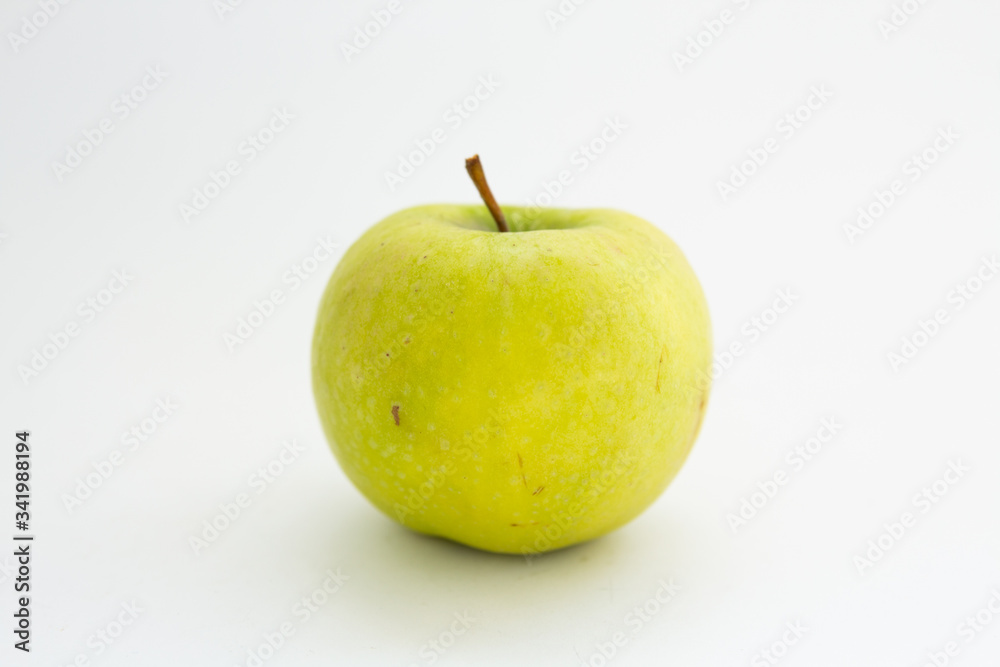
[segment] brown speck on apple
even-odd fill
[[[395,422],[395,425],[400,426],[399,408],[400,409],[399,405],[393,405],[391,411],[393,417]]]
[[[656,392],[660,394],[660,376],[663,360],[666,353],[666,346],[664,345],[661,351],[658,366],[656,381]]]
[[[544,490],[544,486],[539,486],[532,494],[533,496],[538,494],[542,491]]]

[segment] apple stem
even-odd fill
[[[500,232],[510,232],[504,215],[496,201],[488,185],[478,154],[466,159],[466,169],[493,218]]]

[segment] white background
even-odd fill
[[[1000,5],[988,0],[928,1],[888,36],[878,26],[894,13],[890,0],[679,2],[589,0],[553,28],[545,14],[559,3],[402,0],[400,13],[349,63],[341,49],[385,2],[246,2],[221,17],[211,2],[70,2],[24,43],[10,43],[39,4],[8,0],[0,11],[0,335],[0,538],[13,534],[13,433],[29,428],[33,447],[32,653],[13,650],[13,559],[0,549],[0,663],[7,665],[241,665],[287,619],[296,630],[266,665],[337,665],[603,664],[599,649],[619,631],[629,635],[611,665],[748,665],[797,621],[805,630],[780,665],[921,665],[952,640],[960,651],[948,664],[996,666],[1000,650],[1000,617],[966,640],[959,626],[1000,591],[998,398],[1000,280],[992,279],[959,309],[954,291],[999,252]],[[711,309],[717,354],[739,341],[745,346],[717,381],[701,435],[683,471],[656,504],[628,526],[598,541],[533,560],[485,554],[412,534],[373,509],[343,476],[324,442],[310,393],[309,352],[315,308],[337,257],[328,259],[295,291],[282,277],[326,236],[344,249],[370,225],[398,209],[421,203],[476,201],[462,159],[478,151],[500,201],[526,204],[565,168],[574,177],[555,205],[617,207],[650,219],[679,243],[702,280]],[[188,541],[240,492],[253,498],[237,520],[197,556]],[[246,342],[230,351],[223,338],[275,288],[286,299]],[[439,126],[446,139],[403,183],[391,191],[384,174]],[[178,209],[234,158],[242,169],[202,213],[186,221]],[[778,470],[790,481],[735,533],[726,517]],[[725,202],[717,183],[772,136],[778,150]],[[898,178],[906,189],[866,231],[850,240],[844,228]],[[831,416],[844,428],[798,472],[785,459]],[[949,318],[906,364],[894,369],[888,358],[939,308]],[[249,479],[292,438],[304,451],[258,496]],[[616,117],[628,127],[585,171],[577,171],[573,155]],[[266,126],[276,108],[295,117],[252,162],[239,153],[240,143]],[[120,441],[167,397],[180,407],[134,452]],[[71,321],[80,332],[27,382],[17,370]],[[917,519],[871,568],[855,561],[905,511]],[[90,322],[77,309],[122,269],[135,278]],[[106,117],[115,128],[68,175],[53,168]],[[292,608],[338,570],[349,579],[303,624]],[[124,120],[113,112],[114,101],[142,83],[147,66],[168,74]],[[925,514],[912,499],[946,472],[951,460],[969,469]],[[791,290],[795,304],[754,341],[742,330],[771,305],[778,290]],[[122,464],[71,512],[65,500],[116,449]],[[947,127],[958,137],[915,182],[903,170]],[[500,84],[458,128],[443,117],[490,75]],[[806,102],[814,85],[833,94],[789,138],[776,124]],[[674,57],[726,8],[734,19],[681,68]],[[143,610],[109,647],[97,639],[127,602]],[[431,640],[447,642],[456,612],[476,619],[444,654],[428,653]],[[662,579],[680,588],[665,606],[652,602]],[[648,604],[655,612],[638,625],[631,609]]]

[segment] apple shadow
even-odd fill
[[[550,642],[558,642],[559,628],[598,626],[603,623],[620,624],[622,613],[652,595],[661,580],[688,566],[694,558],[684,526],[669,522],[664,526],[663,515],[650,522],[664,533],[653,539],[635,522],[601,538],[533,557],[485,552],[444,539],[418,534],[392,521],[361,500],[346,507],[306,506],[288,531],[302,538],[294,552],[294,567],[321,573],[336,563],[351,577],[342,599],[338,593],[338,618],[329,617],[331,631],[346,614],[352,626],[378,628],[380,649],[414,656],[423,643],[447,629],[457,614],[469,612],[481,627],[506,636],[524,632],[528,637],[552,631]],[[315,526],[329,526],[329,530],[317,532]]]

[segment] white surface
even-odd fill
[[[611,662],[617,665],[749,665],[796,620],[808,628],[780,665],[920,665],[954,639],[961,651],[949,664],[994,665],[1000,652],[1000,614],[968,643],[958,627],[1000,590],[998,398],[1000,280],[992,280],[960,311],[947,295],[999,251],[1000,6],[988,0],[929,2],[887,40],[876,25],[892,13],[891,1],[670,2],[587,2],[553,32],[544,13],[559,3],[405,0],[390,25],[348,64],[338,46],[386,3],[269,3],[247,0],[222,20],[208,1],[68,3],[15,54],[6,35],[38,9],[33,1],[6,2],[0,12],[0,138],[0,311],[3,315],[0,393],[0,540],[11,539],[13,432],[30,428],[34,452],[33,652],[28,657],[10,647],[14,595],[8,570],[0,571],[1,664],[69,665],[82,654],[91,665],[246,665],[248,652],[289,618],[296,631],[266,665],[535,664],[602,664],[593,652],[620,630],[630,637]],[[712,310],[717,352],[740,340],[746,350],[717,382],[700,439],[679,478],[645,515],[605,539],[532,561],[489,555],[413,535],[376,512],[349,484],[326,447],[313,407],[307,362],[314,314],[334,257],[294,291],[282,276],[326,234],[345,247],[378,219],[409,204],[476,200],[461,160],[478,151],[500,201],[524,203],[565,168],[574,180],[557,205],[621,207],[655,222],[681,245],[701,278]],[[813,435],[827,416],[844,424],[842,431],[735,535],[725,517],[785,463],[786,452]],[[81,506],[69,513],[62,499],[166,396],[180,406]],[[715,183],[770,136],[779,148],[734,198],[723,204]],[[222,338],[273,288],[288,298],[245,344],[230,353]],[[238,520],[197,557],[187,539],[242,491],[253,498]],[[850,244],[842,227],[897,177],[907,190],[865,234]],[[383,173],[438,126],[447,138],[417,171],[391,193]],[[950,319],[912,361],[894,373],[886,356],[940,307]],[[234,158],[243,169],[203,213],[185,224],[177,208]],[[23,383],[16,368],[71,320],[82,329],[38,377]],[[860,574],[853,558],[906,510],[917,523],[871,568]],[[726,7],[735,19],[692,65],[679,72],[672,55]],[[106,116],[115,130],[60,183],[51,165]],[[628,125],[618,140],[581,174],[572,155],[614,117]],[[903,174],[904,163],[950,126],[959,138],[917,182]],[[295,439],[305,451],[259,496],[248,478],[279,453],[284,439]],[[266,125],[277,108],[295,118],[252,163],[239,152],[240,142]],[[959,459],[970,470],[924,515],[911,499]],[[292,607],[338,569],[350,579],[303,625]],[[118,119],[111,105],[157,65],[168,75],[126,119]],[[122,268],[135,278],[92,323],[76,311]],[[834,94],[789,140],[775,124],[807,99],[814,85]],[[781,288],[796,294],[794,305],[754,342],[740,329],[770,305]],[[443,115],[491,74],[500,87],[457,129]],[[133,600],[143,611],[100,655],[93,637]],[[476,620],[440,657],[420,651],[466,611]],[[627,616],[673,577],[676,597],[642,624]]]

